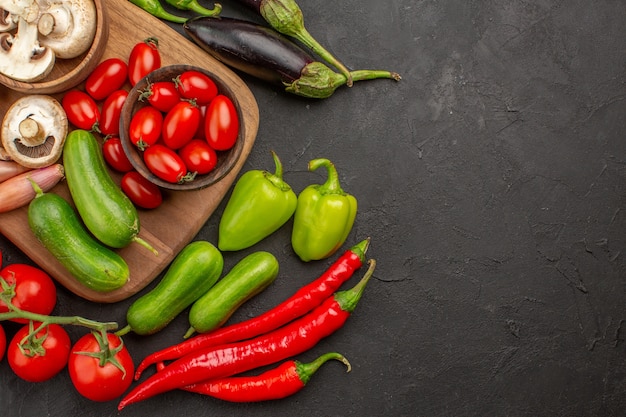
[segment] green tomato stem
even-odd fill
[[[54,316],[35,313],[23,310],[14,305],[11,301],[15,295],[15,286],[9,285],[5,279],[0,276],[0,288],[3,290],[0,293],[0,299],[7,307],[9,311],[0,314],[0,321],[19,319],[29,320],[31,322],[31,328],[28,335],[24,338],[23,343],[36,337],[36,335],[41,329],[50,324],[82,326],[104,334],[108,331],[116,330],[119,325],[115,322],[100,322],[79,316]],[[41,324],[35,328],[32,324],[33,321]]]

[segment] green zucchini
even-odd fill
[[[128,281],[130,273],[127,263],[117,253],[102,245],[91,236],[84,227],[78,215],[67,201],[55,193],[45,193],[33,182],[36,196],[28,206],[28,223],[35,236],[70,273],[77,280],[87,288],[100,292],[108,292],[120,288]]]
[[[78,129],[71,132],[66,138],[63,154],[63,161],[68,188],[79,214],[89,231],[99,240],[106,245],[115,248],[122,248],[128,246],[133,241],[141,244],[156,253],[152,246],[137,236],[140,229],[140,222],[137,210],[131,201],[114,181],[107,170],[100,145],[93,134],[85,130]]]
[[[162,279],[156,287],[131,304],[127,312],[127,326],[118,332],[120,336],[131,330],[139,335],[148,335],[158,332],[166,326],[179,314],[212,287],[217,281],[221,275],[224,263],[222,254],[214,245],[205,241],[194,241],[183,248],[173,261]]]
[[[240,261],[213,287],[193,304],[189,313],[189,320],[191,327],[185,335],[185,339],[195,332],[206,333],[219,327],[226,322],[235,311],[245,302],[268,287],[277,277],[279,270],[278,260],[270,252],[258,251],[247,256]]]

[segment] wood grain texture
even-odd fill
[[[6,213],[0,214],[0,232],[13,242],[31,259],[72,292],[88,300],[104,303],[112,303],[128,298],[145,287],[165,269],[177,253],[195,236],[211,215],[226,194],[247,158],[255,141],[259,123],[259,111],[255,98],[245,84],[237,75],[165,24],[125,0],[111,0],[106,2],[106,12],[110,21],[107,47],[101,59],[119,57],[126,60],[133,45],[149,37],[158,37],[162,59],[162,65],[189,64],[209,69],[220,76],[236,92],[243,117],[242,125],[244,130],[245,146],[235,167],[218,183],[197,191],[164,191],[164,202],[158,209],[150,211],[139,210],[141,229],[139,236],[146,240],[159,251],[158,257],[136,243],[117,251],[129,264],[130,280],[123,288],[107,293],[99,293],[84,287],[36,240],[28,225],[26,207]],[[4,87],[0,91],[0,112],[4,113],[13,101],[23,94]],[[72,203],[66,183],[62,182],[52,190]],[[118,182],[121,176],[113,174]]]

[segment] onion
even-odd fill
[[[45,193],[53,188],[64,176],[64,167],[60,164],[54,164],[50,166],[22,173],[0,183],[0,213],[10,211],[26,205],[35,197],[36,193],[31,182],[32,179]]]
[[[12,161],[0,161],[0,183],[10,178],[27,171],[31,169],[21,165],[16,162]]]

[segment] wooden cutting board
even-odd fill
[[[117,251],[128,263],[130,270],[130,281],[123,287],[110,293],[99,293],[84,287],[38,242],[28,226],[27,217],[27,207],[0,214],[0,231],[36,263],[69,290],[86,299],[97,302],[110,303],[126,299],[141,290],[152,281],[165,269],[180,250],[190,242],[209,218],[226,194],[251,151],[258,130],[259,118],[258,106],[250,90],[238,76],[160,20],[155,18],[126,0],[109,0],[105,2],[109,23],[109,38],[102,58],[119,57],[125,60],[135,44],[149,37],[158,37],[162,60],[162,65],[189,64],[209,69],[225,80],[236,93],[242,110],[245,142],[241,158],[231,172],[216,184],[198,191],[164,191],[164,203],[153,211],[139,210],[141,226],[140,236],[152,244],[160,252],[157,256],[136,243]],[[0,116],[2,117],[13,102],[24,94],[2,87],[0,91]],[[68,189],[64,181],[51,190],[72,202]],[[120,175],[112,174],[118,181]]]

